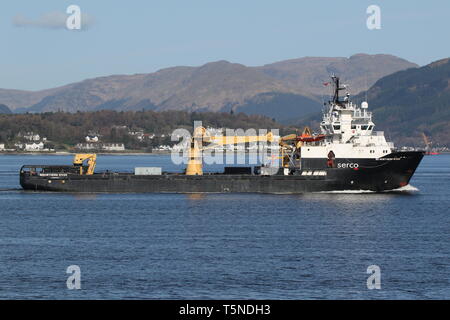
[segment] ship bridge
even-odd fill
[[[384,137],[384,132],[374,132],[375,125],[372,119],[372,112],[368,112],[368,102],[363,102],[359,105],[350,101],[350,94],[347,92],[343,100],[339,99],[339,90],[347,90],[347,85],[340,86],[338,77],[332,76],[335,88],[333,100],[329,102],[327,110],[324,112],[323,119],[320,125],[322,133],[328,137],[324,143],[345,144],[354,144],[360,146],[383,146],[387,148],[393,148],[392,143],[387,143]]]
[[[356,104],[350,101],[350,95],[347,91],[345,97],[341,100],[339,97],[339,91],[348,89],[346,85],[340,86],[338,77],[333,76],[332,79],[334,83],[334,95],[332,100],[327,104],[320,127],[322,133],[327,138],[317,144],[305,145],[302,151],[302,157],[326,157],[331,150],[337,157],[350,158],[354,157],[361,158],[375,158],[384,156],[392,152],[394,147],[392,143],[387,142],[383,132],[378,131],[374,131],[375,125],[372,119],[372,113],[368,111],[368,102],[363,102],[360,104]]]

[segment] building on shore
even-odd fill
[[[79,143],[77,144],[76,144],[75,148],[79,150],[88,150],[86,151],[93,150],[99,150],[100,148],[100,144],[98,143]]]
[[[47,138],[46,137],[42,137],[37,133],[31,132],[27,132],[25,133],[19,132],[17,136],[22,140],[24,140],[32,142],[38,142],[42,140],[42,142],[46,142],[47,140]]]
[[[125,147],[123,143],[103,143],[102,146],[102,150],[109,151],[125,151]]]
[[[44,143],[42,142],[37,143],[33,142],[34,143],[25,143],[24,146],[24,150],[27,151],[44,151]]]
[[[88,135],[85,137],[85,141],[88,142],[92,142],[94,143],[99,141],[99,137],[96,135]]]
[[[18,150],[16,151],[35,152],[52,152],[56,150],[54,149],[46,148],[43,142],[41,141],[42,142],[22,143],[16,143],[13,145],[17,148],[15,149],[4,149],[4,151],[13,151]]]
[[[77,149],[83,151],[125,151],[125,147],[123,143],[103,143],[91,142],[88,142],[84,143],[79,143],[74,147]]]

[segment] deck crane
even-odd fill
[[[309,127],[305,127],[301,135],[293,134],[287,135],[280,138],[280,144],[282,164],[282,167],[288,167],[291,165],[295,166],[295,160],[300,158],[300,148],[306,143],[311,143],[322,140],[326,137],[322,134],[316,135],[312,134]]]
[[[271,132],[265,135],[253,136],[211,136],[207,130],[203,127],[196,127],[193,134],[188,155],[188,163],[186,169],[186,175],[203,175],[203,161],[202,157],[203,143],[209,143],[213,145],[232,145],[256,142],[271,142],[275,141],[275,138]],[[305,142],[313,142],[321,140],[326,137],[323,135],[312,135],[310,130],[307,126],[301,135],[292,134],[281,137],[278,142],[280,147],[281,156],[278,158],[281,159],[282,167],[294,166],[295,154]]]
[[[79,167],[80,169],[80,175],[93,175],[96,164],[96,154],[76,154],[73,161],[73,165]],[[86,160],[87,162],[87,168],[83,165]]]
[[[186,169],[186,175],[203,175],[203,159],[202,157],[203,143],[209,143],[217,145],[233,145],[246,143],[259,142],[273,142],[275,139],[274,135],[270,132],[265,135],[253,136],[211,136],[208,132],[204,127],[195,127],[194,133],[192,137],[188,155],[188,163]]]
[[[191,139],[191,143],[188,156],[189,158],[186,170],[186,175],[203,175],[203,161],[202,157],[203,143],[209,143],[213,145],[233,145],[257,142],[274,142],[276,137],[270,132],[264,135],[254,136],[211,136],[207,130],[203,127],[196,127],[193,135]],[[288,167],[293,160],[294,153],[302,146],[304,142],[308,142],[317,141],[323,139],[322,135],[316,136],[311,135],[309,128],[307,126],[301,135],[292,134],[279,138],[279,144],[281,153],[282,167]],[[80,175],[93,175],[96,165],[96,154],[76,154],[73,161],[73,165],[79,168]],[[84,165],[87,160],[87,166]]]
[[[422,135],[425,146],[425,154],[428,155],[438,155],[439,153],[435,151],[433,151],[433,143],[425,133],[426,132],[422,132]]]
[[[430,152],[431,150],[431,148],[432,142],[430,141],[425,133],[426,132],[422,132],[422,134],[423,140],[425,144],[425,148],[426,152]]]

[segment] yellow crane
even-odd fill
[[[300,149],[304,144],[306,142],[312,142],[320,140],[325,137],[322,135],[313,135],[309,127],[305,127],[301,135],[295,134],[291,134],[281,137],[279,142],[281,154],[280,158],[282,159],[282,167],[288,167],[292,164],[294,164],[294,153]],[[299,153],[298,156],[299,159]]]
[[[80,175],[90,175],[94,174],[94,172],[96,164],[96,154],[77,154],[74,156],[73,165],[75,166],[79,166],[80,170]],[[87,169],[88,170],[84,171],[84,167],[83,165],[86,160],[87,162]]]
[[[200,126],[195,128],[191,141],[188,156],[188,163],[186,169],[186,175],[203,175],[203,159],[202,157],[203,143],[209,143],[213,145],[233,145],[245,143],[260,142],[273,142],[275,139],[271,132],[265,135],[255,136],[210,136],[208,132],[205,128]],[[301,135],[291,134],[280,138],[279,143],[281,155],[277,158],[282,160],[282,167],[289,167],[293,157],[293,153],[301,147],[306,142],[317,141],[323,139],[324,135],[313,136],[309,128],[307,126]]]
[[[188,158],[188,163],[186,169],[186,175],[202,175],[203,173],[202,167],[203,167],[202,151],[203,147],[203,143],[209,143],[217,145],[232,145],[245,143],[260,142],[270,142],[274,141],[274,136],[270,131],[267,135],[253,136],[210,136],[207,130],[203,127],[196,127],[194,131],[193,137],[191,139],[191,144],[189,149]]]
[[[423,141],[424,141],[427,153],[428,152],[429,152],[431,148],[431,143],[432,145],[431,141],[430,141],[425,133],[426,132],[422,132]]]
[[[202,157],[203,143],[209,143],[213,145],[232,145],[257,142],[273,142],[275,139],[274,135],[270,132],[264,135],[254,136],[211,136],[203,126],[195,128],[188,154],[188,163],[186,169],[186,175],[203,175],[203,161]],[[93,175],[96,164],[96,154],[76,154],[73,161],[73,165],[80,168],[80,175]],[[286,153],[287,150],[294,150],[302,145],[302,141],[299,141],[299,137],[295,134],[291,134],[280,138],[279,144],[281,149],[282,166],[286,168],[289,164],[289,157]],[[309,129],[305,129],[301,137],[306,136],[311,137]],[[294,146],[290,145],[288,142],[294,142]],[[87,170],[84,164],[87,160]]]

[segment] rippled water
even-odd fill
[[[259,299],[297,299],[450,298],[450,155],[426,156],[410,184],[419,191],[388,193],[322,193],[297,195],[221,194],[195,195],[148,194],[108,194],[82,195],[24,192],[20,190],[17,171],[22,164],[70,164],[71,156],[0,156],[0,298],[113,298]],[[163,166],[166,170],[181,169],[171,166],[169,156],[99,156],[98,169],[133,170],[133,166]],[[66,267],[77,264],[81,269],[81,290],[67,290],[66,285]],[[381,290],[367,290],[367,266],[373,264],[381,267]]]

